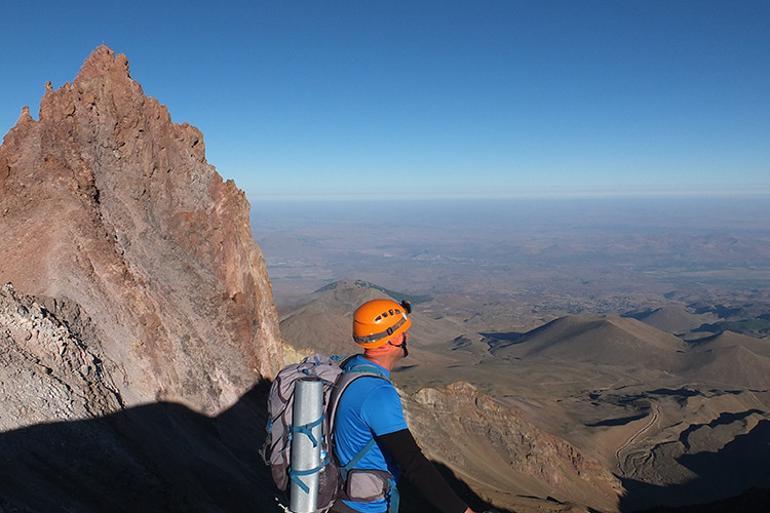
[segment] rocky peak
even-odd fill
[[[124,54],[115,55],[114,51],[105,45],[100,45],[86,58],[74,82],[83,82],[93,78],[108,74],[114,74],[125,78],[130,79],[128,60]]]
[[[282,362],[277,320],[265,263],[250,234],[248,202],[232,181],[225,182],[206,160],[202,133],[191,125],[173,123],[166,107],[144,93],[140,85],[130,77],[127,58],[102,45],[87,58],[74,81],[56,89],[48,86],[41,102],[39,121],[33,121],[27,108],[0,147],[0,228],[5,232],[0,250],[0,281],[12,281],[23,293],[53,297],[75,303],[95,322],[106,356],[120,364],[118,386],[128,404],[163,399],[178,400],[200,411],[217,412],[231,404],[260,377],[273,375]]]
[[[23,106],[19,117],[17,121],[17,125],[20,124],[31,121],[33,121],[32,116],[31,118],[29,107],[27,106]]]

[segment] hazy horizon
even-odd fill
[[[703,199],[720,198],[740,200],[745,197],[770,199],[770,186],[759,185],[754,187],[748,186],[741,188],[717,188],[713,189],[693,188],[688,191],[675,189],[663,190],[647,190],[629,191],[602,189],[581,190],[525,191],[514,193],[479,195],[468,194],[462,195],[439,195],[395,194],[386,196],[374,194],[359,194],[333,195],[325,194],[309,195],[287,194],[266,194],[245,190],[246,195],[251,203],[258,202],[310,202],[337,202],[341,203],[354,202],[409,201],[477,201],[496,200],[505,201],[528,200],[594,200],[631,198],[644,200],[669,199]]]
[[[687,297],[737,298],[748,289],[770,289],[770,203],[765,196],[726,197],[477,200],[285,201],[252,201],[252,232],[264,252],[278,306],[288,305],[328,283],[340,279],[363,279],[390,289],[413,293],[447,294],[471,302],[490,299],[537,304],[553,313],[578,300],[590,311],[606,312],[663,301],[665,294],[677,293],[684,302]]]

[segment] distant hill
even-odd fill
[[[492,341],[490,351],[496,357],[508,359],[535,359],[618,366],[627,369],[655,369],[665,371],[691,381],[764,389],[770,388],[770,339],[760,339],[729,331],[688,342],[633,318],[613,316],[567,316],[555,320],[528,332],[513,337],[508,334],[509,342],[503,343]]]
[[[280,324],[282,336],[294,349],[318,351],[337,354],[346,354],[357,352],[358,348],[352,340],[352,320],[355,309],[364,302],[372,299],[383,298],[414,300],[414,304],[425,296],[413,296],[389,290],[383,287],[360,280],[350,281],[345,280],[330,284],[316,291],[309,297],[309,301],[291,311],[282,318]],[[451,341],[461,333],[453,321],[445,318],[437,320],[420,312],[417,306],[412,314],[411,347],[419,349],[426,346]]]
[[[725,331],[720,333],[691,341],[689,343],[693,350],[703,351],[720,348],[743,347],[757,354],[770,357],[770,338],[758,338],[731,331]]]
[[[683,370],[682,374],[696,380],[733,386],[750,387],[765,390],[770,387],[770,357],[757,354],[744,346],[739,345],[728,347],[717,347],[688,355],[687,367]]]
[[[672,304],[656,308],[630,312],[623,315],[623,317],[634,318],[661,330],[674,334],[682,334],[690,331],[702,325],[716,320],[715,315],[705,313],[697,314],[688,310],[686,306],[678,304]]]
[[[676,367],[681,353],[687,350],[686,343],[674,336],[634,319],[615,316],[569,316],[557,319],[522,335],[514,344],[492,351],[496,356],[524,358],[545,358],[566,361],[597,363],[611,365],[634,366],[649,366],[653,368],[672,369]]]
[[[722,333],[690,342],[691,347],[683,374],[703,381],[718,382],[735,386],[741,386],[765,389],[770,388],[770,339],[759,339],[737,333],[727,331]]]
[[[414,304],[424,303],[429,301],[433,298],[429,295],[413,295],[391,290],[367,281],[361,280],[338,280],[316,290],[313,294],[321,293],[340,288],[353,288],[372,289],[380,292],[398,301],[406,300]]]

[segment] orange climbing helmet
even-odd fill
[[[407,301],[398,302],[388,299],[376,299],[365,302],[355,311],[353,325],[353,339],[357,344],[366,349],[371,349],[379,347],[387,343],[393,336],[404,332],[410,328],[411,322],[407,315],[411,313],[411,304]]]

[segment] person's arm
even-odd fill
[[[408,428],[397,431],[375,437],[378,444],[393,459],[403,474],[421,493],[433,506],[443,513],[473,513],[463,500],[458,497],[432,463],[425,457]]]

